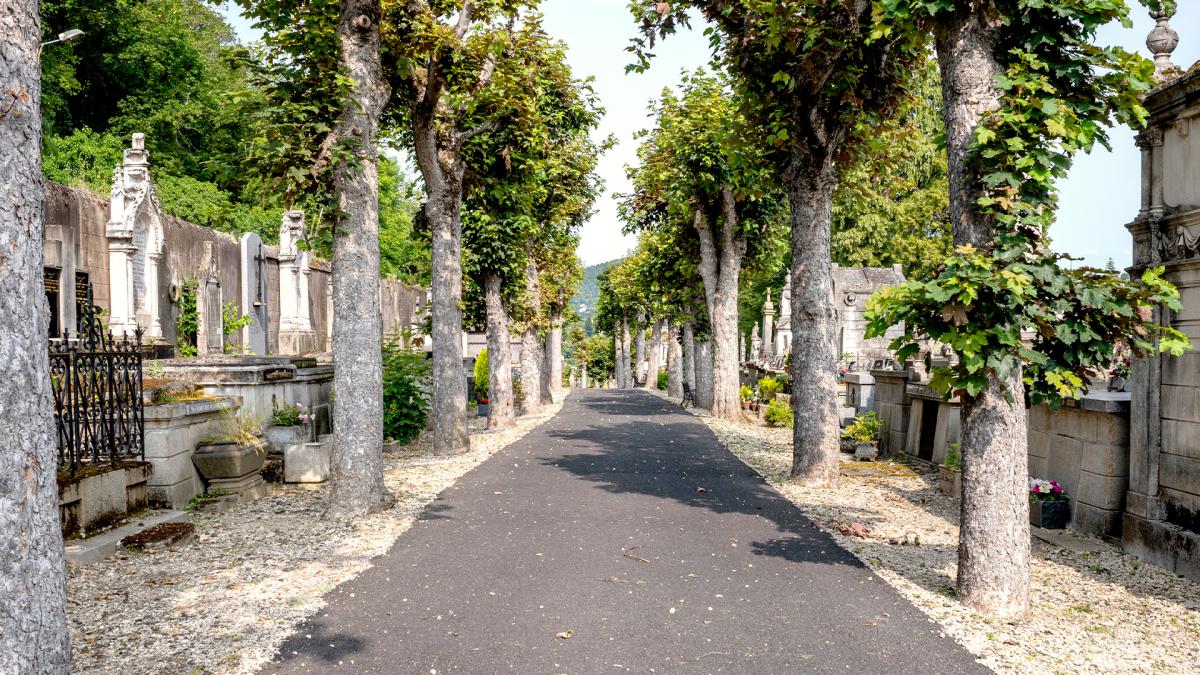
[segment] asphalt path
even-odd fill
[[[466,474],[427,508],[419,521],[364,573],[330,592],[327,606],[295,632],[266,671],[282,673],[840,673],[970,673],[987,671],[937,627],[722,446],[702,422],[660,398],[641,391],[574,391],[556,416]]]

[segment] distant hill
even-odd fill
[[[599,295],[598,277],[601,272],[620,261],[619,259],[593,265],[585,268],[583,278],[571,303],[573,310],[579,314],[587,334],[591,335],[593,331],[592,320]]]

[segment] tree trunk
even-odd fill
[[[635,360],[632,364],[631,369],[634,381],[630,386],[639,386],[644,384],[641,374],[642,365],[646,358],[645,325],[645,316],[643,312],[639,312],[637,316],[635,342],[636,353]]]
[[[520,362],[521,369],[520,376],[524,398],[523,414],[534,414],[540,411],[543,403],[542,394],[542,373],[541,368],[543,360],[542,342],[538,334],[538,321],[541,317],[541,307],[537,268],[530,251],[529,256],[530,261],[526,269],[527,291],[530,297],[532,314],[522,334],[522,348]]]
[[[647,359],[648,365],[647,373],[643,387],[649,390],[653,390],[657,388],[657,383],[658,373],[661,366],[661,337],[663,320],[653,320],[651,324],[651,339],[648,347],[649,351]]]
[[[833,486],[839,477],[840,426],[836,388],[837,353],[835,347],[836,324],[833,310],[831,244],[831,210],[837,175],[831,158],[793,157],[793,166],[786,181],[791,205],[792,255],[791,279],[792,283],[792,406],[794,413],[792,478],[811,486]]]
[[[695,340],[696,350],[695,360],[696,366],[696,406],[712,411],[713,403],[713,363],[711,351],[711,343],[707,340]]]
[[[679,341],[676,335],[676,325],[673,321],[668,323],[668,348],[667,356],[668,370],[668,395],[673,398],[682,398],[683,394],[682,384],[683,378],[683,369]]]
[[[546,369],[546,375],[544,379],[546,386],[545,394],[551,402],[560,402],[562,398],[563,387],[562,378],[563,369],[562,346],[562,330],[563,320],[561,310],[556,309],[550,315],[550,327],[546,335],[545,349]]]
[[[711,332],[713,398],[711,406],[712,415],[726,419],[740,419],[741,415],[738,339],[738,297],[741,262],[746,250],[746,238],[737,232],[738,220],[732,193],[727,189],[722,191],[723,212],[719,243],[711,220],[700,209],[695,212],[694,226],[699,236],[701,257],[699,267],[710,316]]]
[[[697,388],[696,379],[695,342],[693,324],[690,320],[682,325],[682,338],[683,380],[691,390],[694,397]]]
[[[381,12],[378,0],[343,0],[338,26],[343,68],[355,82],[351,98],[340,117],[336,138],[353,148],[356,162],[342,161],[335,166],[333,182],[341,213],[335,228],[333,259],[333,329],[334,389],[339,395],[334,397],[332,411],[334,434],[329,495],[325,507],[325,517],[354,517],[390,507],[396,500],[384,485],[382,461],[383,428],[382,357],[382,335],[380,297],[377,149],[375,143],[381,113],[391,92],[384,77],[379,52],[379,23]]]
[[[618,387],[623,386],[622,355],[625,348],[622,339],[622,331],[620,325],[620,320],[614,326],[613,332],[614,350],[614,376]]]
[[[623,317],[621,321],[622,341],[623,351],[621,355],[621,366],[623,374],[623,380],[619,386],[626,388],[632,388],[635,386],[634,369],[634,364],[632,363],[631,344],[631,338],[628,319]]]
[[[515,425],[515,417],[512,382],[510,336],[507,310],[503,302],[501,293],[502,285],[501,276],[495,272],[485,272],[483,276],[486,308],[489,377],[489,404],[488,429],[507,429]]]
[[[973,399],[964,398],[960,410],[963,468],[957,596],[967,607],[996,616],[1020,615],[1029,609],[1030,557],[1026,413],[1021,369],[1015,370],[1004,382],[990,376],[988,389]],[[942,77],[949,170],[951,220],[956,246],[968,244],[984,250],[990,249],[995,235],[995,224],[975,209],[976,200],[983,195],[982,181],[969,164],[969,148],[981,120],[1000,105],[1001,92],[995,87],[995,77],[1004,71],[994,54],[998,46],[999,18],[989,13],[989,3],[978,2],[949,16],[937,34],[937,47]]]
[[[41,134],[39,38],[41,34],[38,3],[31,0],[13,0],[0,13],[0,32],[7,36],[0,44],[0,86],[18,89],[29,98],[14,101],[6,95],[3,110],[13,104],[7,115],[0,116],[0,239],[0,341],[0,437],[5,440],[0,459],[0,600],[0,673],[67,673],[70,669],[70,645],[66,620],[66,578],[58,506],[56,441],[47,344],[49,313],[43,286],[44,185],[41,170]]]

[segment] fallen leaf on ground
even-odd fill
[[[557,633],[555,637],[559,639],[563,639],[564,640],[569,639],[573,637],[573,630],[569,629],[562,632]]]

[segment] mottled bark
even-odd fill
[[[487,333],[489,378],[489,388],[488,429],[502,429],[515,426],[515,413],[513,396],[510,339],[508,313],[502,299],[502,280],[500,274],[486,271],[483,275],[485,296]]]
[[[382,462],[383,426],[379,234],[378,211],[377,135],[380,118],[391,91],[383,73],[379,51],[380,4],[378,0],[343,0],[338,26],[343,69],[354,81],[351,99],[339,119],[336,138],[355,153],[353,162],[343,160],[334,167],[333,186],[341,212],[334,229],[333,264],[333,325],[332,348],[335,367],[332,412],[334,436],[331,464],[331,484],[325,508],[325,517],[353,517],[390,507],[396,499],[384,485]]]
[[[530,250],[529,255],[530,261],[526,269],[526,287],[530,300],[531,312],[531,320],[527,322],[522,335],[522,348],[520,362],[521,371],[520,376],[524,398],[522,414],[532,414],[540,411],[544,403],[542,385],[543,344],[538,332],[537,320],[541,318],[541,306],[539,286],[538,271]]]
[[[677,324],[673,321],[668,323],[667,361],[668,375],[668,395],[674,398],[682,398],[683,394],[682,386],[683,376],[682,357],[677,332]]]
[[[648,347],[649,351],[647,359],[648,367],[643,387],[649,390],[653,390],[657,388],[657,380],[659,371],[662,365],[662,344],[661,339],[662,329],[664,322],[663,320],[652,320],[651,327],[651,339]]]
[[[38,3],[31,0],[13,0],[0,14],[0,88],[17,88],[26,98],[14,102],[6,96],[2,110],[13,102],[13,109],[0,118],[0,289],[0,431],[4,444],[0,452],[0,673],[67,673],[70,669],[70,650],[65,611],[66,595],[63,544],[59,522],[55,438],[47,345],[49,313],[43,286],[44,187],[41,172],[39,22]]]
[[[694,329],[691,320],[683,323],[681,331],[681,342],[683,366],[683,380],[692,391],[694,397],[696,389],[696,370]]]
[[[631,388],[635,386],[634,365],[632,361],[631,338],[628,319],[623,317],[621,321],[622,343],[621,366],[623,375],[623,379],[618,385],[623,388]]]
[[[698,265],[710,316],[713,384],[712,412],[714,416],[729,419],[739,419],[741,415],[738,343],[738,300],[740,271],[747,244],[745,236],[740,233],[737,213],[732,193],[727,188],[722,190],[722,212],[720,229],[716,233],[712,220],[701,209],[694,213],[694,226],[699,236],[701,257]]]
[[[643,384],[641,372],[642,364],[646,358],[645,325],[645,314],[642,312],[638,312],[636,323],[634,327],[636,332],[634,340],[635,348],[635,356],[632,366],[632,370],[634,381],[630,386],[638,386]]]
[[[807,485],[828,486],[835,484],[839,475],[839,446],[840,424],[836,391],[837,355],[835,345],[835,322],[832,293],[831,212],[836,176],[832,159],[805,157],[794,159],[786,181],[791,208],[792,254],[792,324],[793,340],[791,366],[792,384],[791,402],[794,413],[792,478]]]
[[[1020,615],[1029,609],[1029,584],[1030,538],[1028,518],[1026,413],[1021,369],[1017,369],[1003,382],[991,376],[988,389],[973,399],[964,397],[960,410],[963,468],[957,596],[967,607],[996,616]],[[1001,92],[995,87],[995,77],[1004,71],[996,57],[1000,20],[992,12],[991,3],[978,0],[950,15],[937,32],[937,46],[942,79],[949,167],[950,207],[955,246],[969,244],[981,249],[990,249],[995,233],[995,224],[975,209],[976,200],[983,194],[981,177],[972,170],[968,151],[979,124],[988,113],[998,108]]]
[[[711,410],[713,405],[713,373],[711,349],[710,341],[705,340],[695,340],[696,387],[696,403],[697,407]]]
[[[551,402],[561,402],[563,395],[563,381],[562,332],[563,320],[561,310],[554,310],[550,316],[550,327],[546,334],[545,341],[545,360],[544,393]]]

